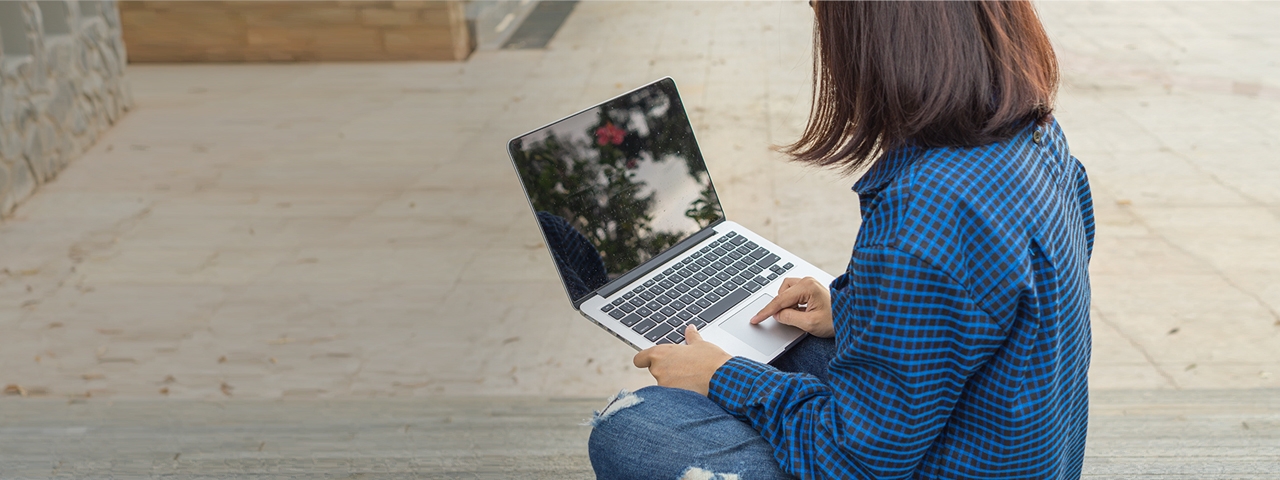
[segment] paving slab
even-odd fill
[[[138,105],[89,152],[0,223],[0,384],[21,386],[31,399],[341,399],[497,395],[599,397],[652,383],[646,373],[630,366],[632,351],[570,309],[503,148],[509,138],[660,76],[676,78],[728,216],[832,272],[842,272],[859,225],[852,178],[789,163],[769,147],[796,139],[808,113],[812,14],[804,2],[581,2],[545,50],[481,50],[464,63],[350,63],[246,65],[133,65],[128,68]],[[1280,16],[1280,2],[1044,2],[1038,6],[1064,68],[1057,115],[1091,175],[1099,225],[1092,270],[1095,346],[1090,379],[1094,390],[1280,388],[1280,165],[1275,154],[1280,136],[1280,37],[1271,20]]]
[[[604,400],[554,397],[444,397],[411,399],[269,400],[202,401],[198,400],[54,401],[0,402],[0,477],[14,478],[593,478],[585,449],[591,429],[584,424]],[[1181,479],[1269,479],[1280,475],[1280,390],[1187,390],[1181,391],[1109,390],[1093,394],[1083,477],[1103,479],[1158,478]]]

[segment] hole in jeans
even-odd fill
[[[642,403],[643,399],[637,395],[624,389],[608,399],[606,406],[601,411],[596,411],[592,419],[588,421],[586,425],[595,427],[618,411]]]
[[[691,466],[683,473],[679,480],[739,480],[739,475],[728,473],[718,473],[697,467]]]

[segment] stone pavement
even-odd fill
[[[546,51],[479,51],[466,63],[129,66],[137,106],[93,148],[0,223],[0,379],[0,478],[53,477],[586,477],[581,420],[606,394],[651,382],[630,364],[632,351],[570,310],[503,149],[507,138],[665,74],[680,85],[728,215],[832,272],[843,270],[858,223],[851,179],[786,163],[767,147],[794,139],[807,114],[811,12],[799,3],[581,2]],[[1064,66],[1058,116],[1092,177],[1099,226],[1092,271],[1094,302],[1093,406],[1087,473],[1097,478],[1275,478],[1280,352],[1280,166],[1275,151],[1280,134],[1279,3],[1047,3],[1039,5]]]
[[[543,395],[597,397],[650,383],[648,375],[630,366],[631,350],[570,310],[503,149],[508,138],[657,77],[671,74],[680,85],[728,216],[835,273],[843,270],[858,224],[851,179],[786,163],[768,147],[795,139],[808,111],[811,13],[804,3],[581,2],[547,50],[479,51],[466,63],[395,63],[129,66],[137,107],[95,146],[0,224],[0,378],[14,397],[132,399],[328,399],[450,395]],[[1272,23],[1280,14],[1279,3],[1048,3],[1039,5],[1064,67],[1058,117],[1092,176],[1099,227],[1094,262],[1094,389],[1180,389],[1277,387],[1280,374],[1280,125],[1280,36]]]
[[[582,425],[593,409],[602,407],[600,399],[436,396],[423,398],[278,401],[129,400],[120,402],[39,400],[24,402],[21,411],[0,406],[0,478],[345,478],[592,478],[585,447],[591,429]],[[1103,391],[1094,393],[1083,478],[1094,479],[1264,480],[1277,478],[1280,468],[1280,390]]]

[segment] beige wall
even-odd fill
[[[463,1],[424,1],[121,1],[120,8],[124,39],[131,62],[203,62],[463,60],[473,49],[467,27]]]

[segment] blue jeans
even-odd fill
[[[651,385],[633,393],[621,392],[592,420],[593,429],[589,442],[590,459],[598,479],[672,479],[731,480],[794,479],[781,470],[774,456],[774,450],[753,427],[734,418],[706,397],[686,390]],[[772,365],[783,371],[811,374],[824,381],[830,381],[826,366],[835,355],[835,340],[808,336],[795,347],[774,361]]]

